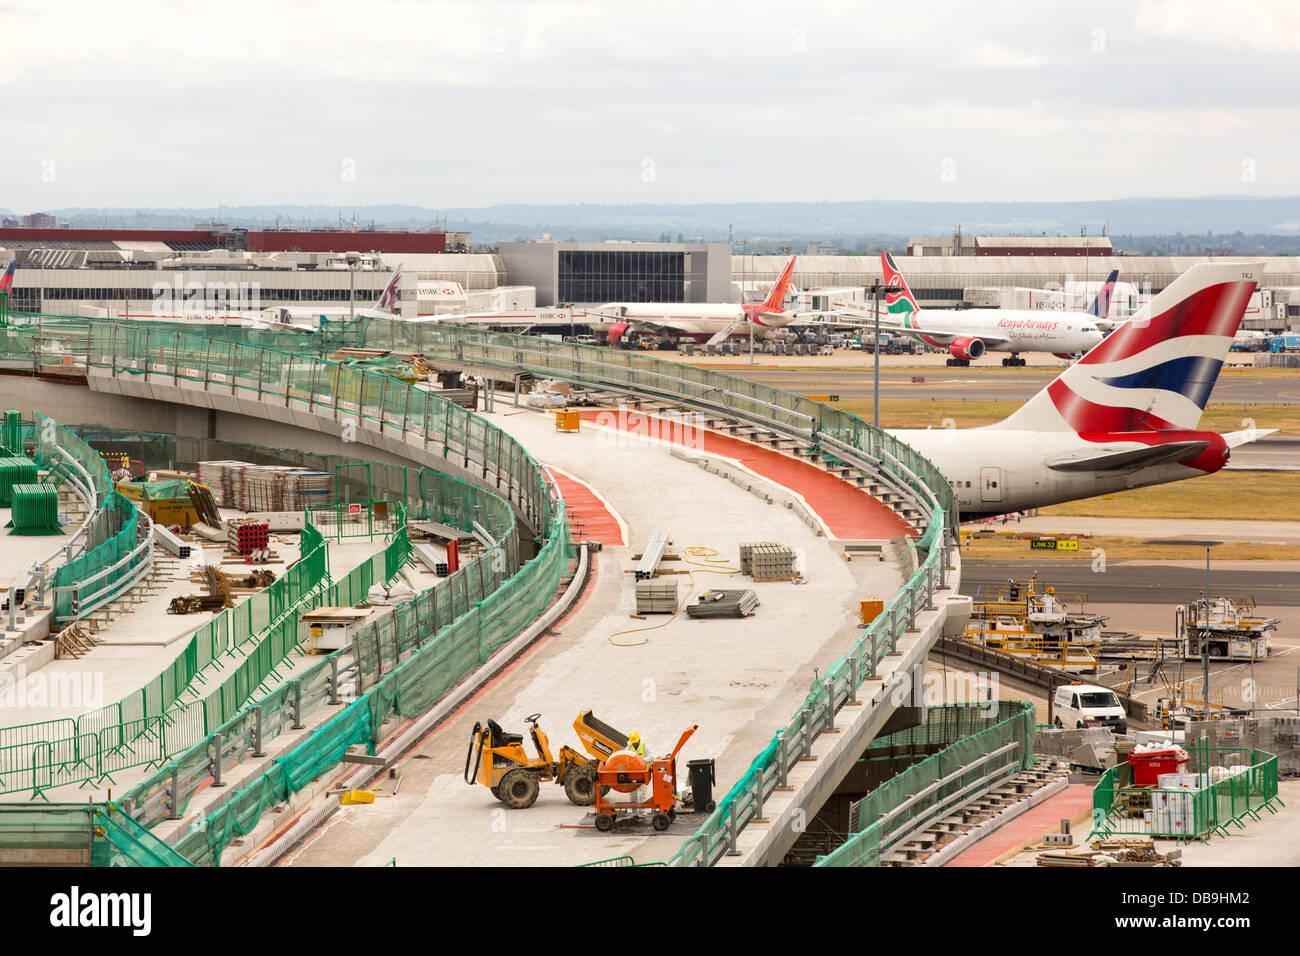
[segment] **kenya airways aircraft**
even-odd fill
[[[1226,434],[1195,430],[1262,270],[1263,262],[1197,264],[1154,298],[1147,312],[1124,324],[1003,422],[971,429],[899,430],[891,433],[933,461],[950,480],[963,518],[994,515],[1213,473],[1227,464],[1231,449],[1270,432],[1243,431]]]
[[[617,345],[625,336],[646,332],[660,334],[666,331],[679,338],[683,337],[718,345],[732,335],[748,333],[751,318],[755,336],[761,336],[772,329],[788,325],[797,315],[783,307],[798,256],[792,256],[764,301],[758,304],[620,303],[616,302],[594,307],[588,311],[588,322],[593,328],[608,331],[609,345]]]
[[[1108,313],[1110,299],[1119,271],[1113,271],[1086,312],[1080,313],[1041,310],[947,309],[940,310],[920,308],[889,253],[881,256],[885,284],[900,287],[902,291],[885,294],[886,313],[880,316],[881,329],[910,335],[925,344],[950,351],[949,366],[969,366],[971,360],[981,358],[986,351],[1010,352],[1011,356],[1002,360],[1003,366],[1024,366],[1018,353],[1027,351],[1050,352],[1061,358],[1070,358],[1085,352],[1099,343],[1104,336],[1097,326],[1097,318]]]

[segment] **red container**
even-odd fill
[[[449,574],[456,572],[459,568],[458,542],[454,540],[448,540],[446,547],[446,561]]]
[[[1130,752],[1129,761],[1133,768],[1133,778],[1136,786],[1156,786],[1158,782],[1157,778],[1162,774],[1186,772],[1189,756],[1182,748],[1173,747],[1158,751]]]

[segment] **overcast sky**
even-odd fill
[[[397,202],[443,208],[511,202],[676,202],[788,200],[1078,200],[1146,196],[1300,194],[1300,3],[1209,0],[1082,2],[647,2],[262,2],[68,3],[1,0],[0,205],[22,211],[75,206],[149,207],[287,203],[350,205]]]

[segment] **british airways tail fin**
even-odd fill
[[[1263,262],[1197,263],[1152,300],[1148,311],[1121,326],[1004,421],[989,427],[1047,432],[1127,432],[1172,429],[1195,429],[1262,271]]]

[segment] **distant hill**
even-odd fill
[[[500,204],[482,208],[458,207],[433,208],[400,204],[355,207],[274,205],[138,210],[76,208],[45,210],[81,227],[188,228],[199,222],[216,221],[253,228],[324,226],[348,226],[354,214],[360,227],[419,229],[440,228],[469,231],[475,244],[542,236],[588,240],[606,238],[651,239],[680,236],[689,240],[725,241],[730,231],[738,239],[836,239],[848,241],[927,234],[947,235],[959,224],[966,233],[1077,235],[1082,227],[1097,235],[1104,224],[1113,236],[1242,233],[1300,235],[1300,196],[1259,198],[1223,196],[1180,199],[1133,198],[1084,202],[1014,202],[978,203],[891,201],[630,205],[564,204]]]

